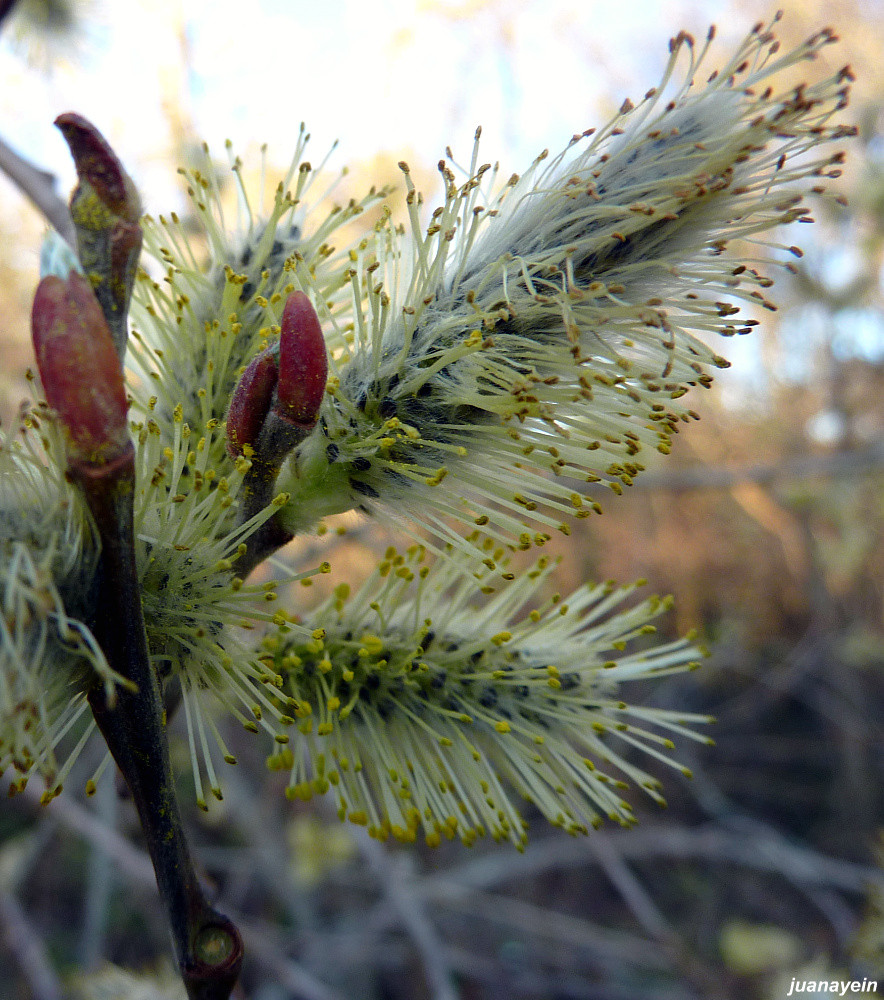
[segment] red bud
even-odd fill
[[[137,223],[141,213],[140,200],[134,185],[110,145],[94,125],[81,115],[69,112],[58,116],[54,123],[62,133],[73,157],[79,179],[88,182],[101,200],[112,213],[130,223]]]
[[[278,375],[278,363],[274,354],[268,350],[253,359],[245,369],[233,393],[227,418],[228,451],[233,457],[242,454],[244,445],[256,442],[270,407]]]
[[[315,425],[324,395],[328,373],[328,363],[325,342],[317,313],[306,294],[298,290],[289,295],[284,307],[281,324],[279,363],[278,398],[274,408],[281,417],[296,424],[308,427]]]
[[[77,272],[71,272],[66,281],[54,275],[42,279],[36,291],[32,311],[32,333],[39,371],[48,403],[58,414],[68,436],[69,456],[73,464],[104,465],[122,455],[129,443],[126,415],[128,409],[121,366],[107,322],[88,280]]]
[[[141,207],[137,190],[110,145],[92,123],[76,113],[64,113],[55,120],[70,149],[78,175],[78,183],[71,196],[70,207],[81,265],[91,280],[100,305],[109,324],[120,359],[125,357],[128,335],[127,314],[136,276],[138,259],[142,243],[142,231],[138,223]]]

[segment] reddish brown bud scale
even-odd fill
[[[277,399],[274,409],[284,419],[306,427],[315,425],[324,396],[328,374],[328,362],[325,341],[318,316],[307,295],[299,290],[290,294],[285,304],[281,321]]]
[[[141,212],[140,200],[136,187],[108,142],[91,122],[76,113],[64,113],[54,121],[68,144],[77,170],[78,182],[71,196],[70,209],[82,269],[88,276],[109,325],[119,357],[124,359],[128,338],[127,312],[134,284],[142,241],[142,231],[138,223]]]
[[[53,275],[42,279],[36,291],[32,311],[32,333],[37,362],[47,402],[57,412],[68,437],[69,456],[73,464],[103,465],[120,456],[128,446],[127,403],[121,366],[107,322],[88,280],[76,271],[65,280]]]
[[[136,223],[118,221],[109,235],[111,273],[112,277],[125,276],[127,269],[134,269],[141,248],[143,236],[141,227]]]
[[[234,457],[242,454],[244,445],[255,443],[270,409],[278,375],[278,363],[274,354],[268,350],[253,359],[246,368],[239,380],[232,396],[227,418],[228,452]]]
[[[114,214],[131,223],[137,222],[141,214],[140,200],[133,184],[113,150],[103,136],[92,123],[79,114],[69,112],[56,117],[55,124],[62,133],[71,151],[80,180],[88,182],[105,205]]]

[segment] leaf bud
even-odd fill
[[[244,445],[255,445],[271,406],[278,375],[278,362],[274,353],[268,350],[255,357],[248,365],[239,380],[232,396],[227,418],[228,453],[233,457],[243,454]]]
[[[53,275],[43,278],[37,287],[32,310],[32,334],[38,367],[47,401],[57,413],[68,438],[68,455],[72,465],[103,466],[123,454],[130,444],[127,426],[127,402],[121,365],[108,324],[87,278],[73,270],[66,280]]]
[[[324,396],[328,372],[328,363],[325,341],[318,316],[308,296],[299,290],[288,295],[282,314],[279,355],[279,377],[275,412],[283,418],[306,428],[312,428],[316,423]]]

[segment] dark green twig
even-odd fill
[[[140,201],[136,188],[105,138],[88,120],[69,112],[55,120],[71,149],[79,179],[70,205],[81,263],[88,277],[75,273],[44,276],[37,289],[32,312],[32,331],[43,388],[65,431],[69,476],[81,492],[95,522],[101,543],[98,602],[93,630],[110,667],[123,682],[114,688],[97,682],[87,694],[93,715],[131,792],[145,836],[172,935],[181,974],[191,1000],[228,1000],[238,976],[243,956],[242,938],[232,922],[209,905],[197,877],[184,833],[170,765],[165,713],[158,680],[150,661],[134,545],[135,452],[128,432],[122,367],[128,334],[127,314],[141,244]]]
[[[228,1000],[239,973],[243,951],[240,935],[231,921],[210,907],[198,881],[183,830],[171,770],[159,685],[149,660],[133,544],[132,502],[135,480],[133,451],[131,447],[123,457],[98,469],[82,466],[72,469],[72,477],[81,489],[96,522],[102,544],[99,618],[94,628],[110,666],[137,686],[137,691],[118,688],[110,699],[103,686],[95,686],[88,697],[97,723],[131,791],[147,843],[174,940],[180,970],[191,1000]]]
[[[280,512],[276,512],[247,538],[245,551],[236,561],[236,573],[244,579],[260,564],[294,537],[282,524]],[[253,465],[244,478],[243,486],[244,502],[240,517],[244,524],[273,502],[275,483],[279,470],[279,465],[274,466],[252,458]]]

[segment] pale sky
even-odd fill
[[[714,62],[721,62],[758,16],[759,4],[709,0],[388,0],[213,0],[209,3],[184,0],[76,0],[89,11],[88,28],[75,59],[55,64],[49,73],[30,67],[6,37],[0,42],[0,134],[14,149],[57,174],[64,194],[75,179],[68,151],[51,121],[68,109],[85,114],[106,134],[139,187],[146,210],[156,215],[180,208],[182,195],[170,156],[170,115],[181,106],[197,141],[207,140],[215,156],[223,158],[226,138],[243,155],[267,142],[270,162],[284,170],[303,120],[313,137],[307,156],[315,165],[339,139],[330,167],[338,168],[384,154],[393,163],[402,159],[431,170],[450,144],[459,162],[469,162],[475,126],[483,126],[482,160],[500,161],[503,174],[523,171],[542,149],[560,150],[573,133],[601,123],[627,96],[637,99],[658,81],[668,55],[668,39],[683,28],[702,38],[711,22],[718,26]],[[23,217],[23,199],[0,176],[0,215],[12,235]],[[31,224],[20,265],[36,277],[39,246]],[[759,350],[757,337],[729,346],[732,359]]]
[[[108,137],[140,186],[148,211],[166,211],[177,189],[168,166],[169,126],[163,103],[182,101],[201,138],[220,154],[228,137],[239,151],[267,142],[274,162],[286,164],[302,119],[314,137],[310,157],[316,162],[338,138],[337,165],[370,158],[377,152],[432,165],[450,144],[461,159],[468,159],[476,125],[483,125],[483,156],[500,161],[506,171],[521,171],[544,148],[560,149],[572,134],[598,122],[601,114],[655,84],[665,62],[669,37],[685,26],[701,36],[727,5],[721,0],[687,2],[567,0],[385,0],[384,4],[355,0],[215,0],[211,3],[189,3],[185,0],[88,0],[91,26],[75,63],[56,66],[49,75],[33,71],[6,41],[0,43],[0,134],[15,148],[61,175],[63,191],[74,180],[67,151],[51,122],[62,111],[75,110],[89,117]],[[721,26],[739,35],[749,28],[752,14],[742,23]]]

